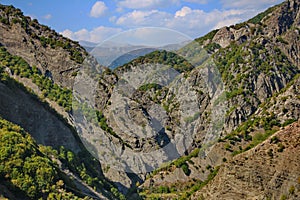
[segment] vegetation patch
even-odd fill
[[[147,91],[152,89],[157,90],[162,89],[162,86],[158,84],[154,83],[150,83],[143,85],[138,88],[138,90],[143,91]]]
[[[67,181],[60,180],[60,173],[57,164],[53,162],[50,158],[44,155],[41,150],[43,150],[43,146],[39,147],[27,132],[25,132],[22,128],[3,119],[0,119],[0,164],[0,176],[1,182],[8,186],[16,195],[24,196],[34,199],[41,198],[46,195],[51,199],[61,198],[66,199],[79,199],[79,197],[70,192],[67,192],[63,187]]]
[[[126,69],[130,68],[131,65],[135,65],[149,63],[160,64],[172,67],[174,69],[180,73],[190,71],[195,67],[185,59],[179,55],[175,53],[164,50],[161,51],[157,50],[145,55],[146,56],[141,56],[120,67],[121,68],[117,68],[118,70],[122,69]]]
[[[278,4],[280,5],[277,5],[267,9],[267,10],[257,15],[249,20],[248,21],[249,23],[258,24],[262,21],[263,18],[267,16],[267,15],[271,13],[275,10],[281,5],[283,4]]]
[[[202,188],[206,185],[216,176],[218,172],[220,167],[216,167],[213,169],[211,169],[211,173],[208,176],[206,180],[202,181],[198,180],[194,180],[190,182],[186,183],[180,183],[180,182],[169,185],[165,185],[154,187],[147,188],[143,188],[143,190],[140,190],[139,193],[140,194],[142,198],[151,199],[161,199],[169,198],[182,200],[189,199],[194,193]]]
[[[217,30],[214,30],[205,35],[205,36],[195,39],[195,41],[199,43],[199,45],[203,45],[203,44],[205,41],[213,39],[213,38],[215,35],[219,30],[220,29],[215,29]]]
[[[32,82],[36,84],[42,92],[42,95],[56,102],[66,110],[64,111],[70,112],[72,107],[72,91],[66,88],[62,88],[51,80],[41,73],[39,69],[35,66],[31,67],[23,58],[16,56],[11,55],[4,47],[0,47],[0,67],[3,73],[5,68],[10,69],[11,73],[18,76],[28,78],[32,80]]]

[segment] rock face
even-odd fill
[[[76,133],[72,131],[71,127],[51,108],[46,104],[41,103],[36,96],[25,92],[21,88],[16,85],[12,84],[7,85],[7,84],[0,83],[0,115],[4,118],[23,127],[26,131],[30,132],[36,141],[40,144],[57,148],[63,146],[73,151],[73,152],[77,152],[81,150],[81,147],[78,141],[78,137],[76,141]]]
[[[269,98],[273,97],[277,99],[280,92],[284,89],[290,88],[289,83],[299,75],[299,2],[294,0],[285,2],[246,22],[235,26],[221,28],[210,38],[202,42],[203,46],[212,57],[207,57],[200,62],[193,62],[202,55],[198,54],[192,59],[192,64],[196,67],[187,73],[178,74],[173,77],[164,75],[162,79],[157,78],[158,74],[164,74],[164,70],[155,70],[158,66],[145,60],[133,62],[109,73],[105,73],[100,79],[96,97],[96,106],[107,118],[108,124],[122,140],[132,148],[125,148],[120,155],[126,155],[131,152],[141,154],[151,152],[157,159],[152,158],[148,160],[140,157],[127,158],[128,163],[140,163],[134,167],[145,170],[159,159],[159,163],[166,162],[191,151],[194,147],[202,147],[215,142],[219,136],[224,137],[254,116],[270,117],[284,109],[279,104],[280,100],[275,103],[279,106],[276,110],[269,109],[268,116],[260,107],[267,103]],[[177,180],[176,175],[180,169],[156,175],[152,180],[154,185],[169,184],[182,180],[205,179],[209,173],[207,166],[213,167],[222,163],[222,159],[231,154],[225,151],[222,144],[217,144],[213,147],[209,147],[204,157],[193,158],[191,163],[187,163],[191,173],[183,179]],[[275,118],[281,123],[292,118],[299,119],[299,107],[298,97],[289,98],[289,109],[285,108],[284,113]],[[183,143],[184,148],[175,148],[172,155],[168,155],[171,150],[164,152],[158,156],[154,152],[158,149],[164,149],[171,141],[182,142],[177,138],[181,135],[191,140],[187,143]],[[148,80],[158,83],[159,87],[145,87]],[[241,137],[243,141],[254,130],[250,129]],[[120,144],[115,144],[107,148],[118,149],[123,148]],[[188,44],[186,48],[193,46]],[[121,92],[116,95],[115,91]],[[242,143],[241,147],[247,145]]]
[[[57,102],[58,98],[51,98],[47,95],[51,93],[58,96],[62,95],[62,91],[71,94],[72,87],[79,68],[82,64],[87,55],[86,51],[75,42],[63,37],[48,27],[39,24],[37,20],[31,20],[30,17],[25,17],[21,11],[11,6],[6,6],[0,5],[0,45],[1,49],[0,78],[0,117],[18,125],[29,132],[37,143],[55,149],[53,152],[61,152],[71,154],[72,160],[80,163],[70,165],[69,160],[66,162],[54,156],[44,155],[48,160],[50,157],[56,162],[52,166],[56,168],[60,167],[62,171],[60,174],[63,180],[73,179],[69,183],[81,194],[94,197],[99,199],[117,199],[118,191],[103,175],[100,164],[87,150],[75,129],[70,110],[66,111],[63,105]],[[11,179],[1,180],[1,184],[5,185],[0,198],[7,195],[13,199],[18,199],[7,190],[6,186]],[[23,76],[8,68],[17,66],[19,70],[27,70],[28,76]],[[87,177],[97,180],[100,185],[96,186],[87,181]],[[67,95],[63,98],[65,103],[72,101],[72,95]],[[88,58],[84,61],[92,63],[96,62],[94,58]],[[68,188],[66,183],[65,187],[69,191],[74,191],[74,188]],[[33,78],[35,72],[35,78],[39,79],[39,85]],[[84,178],[79,171],[84,169]],[[47,89],[44,88],[48,84],[48,92],[44,93]],[[59,91],[53,92],[54,87]],[[23,64],[15,63],[19,61]],[[109,190],[113,189],[113,193]],[[11,189],[12,183],[9,188]]]
[[[74,81],[75,74],[86,55],[86,51],[75,42],[63,37],[48,27],[39,24],[37,20],[31,20],[30,17],[25,17],[21,11],[11,6],[6,6],[0,5],[0,46],[4,46],[9,53],[22,57],[31,66],[35,66],[48,78],[62,87],[71,87]],[[76,152],[80,151],[79,142],[77,137],[71,126],[64,122],[63,118],[56,114],[54,109],[47,108],[46,104],[44,105],[36,98],[36,99],[12,84],[10,89],[8,85],[1,84],[1,116],[11,121],[20,125],[33,135],[37,142],[55,147],[62,145]],[[28,84],[24,82],[25,85],[32,86],[33,91],[36,91],[37,86],[34,84]],[[61,113],[66,117],[66,112],[62,113],[60,107],[55,111]],[[21,82],[27,79],[18,79]]]
[[[230,42],[235,40],[235,38],[234,33],[229,29],[231,28],[225,27],[223,28],[221,28],[216,34],[213,39],[214,40],[212,41],[217,43],[223,48],[228,47],[226,46],[230,45]]]
[[[300,166],[299,162],[300,158],[300,121],[295,123],[278,132],[264,142],[253,149],[239,155],[234,158],[229,162],[225,164],[221,167],[217,176],[205,187],[193,195],[192,199],[229,199],[233,200],[238,199],[299,199],[300,195]]]
[[[31,20],[30,17],[25,17],[21,11],[10,6],[0,6],[0,16],[2,23],[0,23],[0,44],[4,45],[10,53],[21,57],[32,66],[38,67],[42,72],[44,74],[60,85],[66,87],[71,87],[74,79],[74,76],[87,54],[86,52],[79,44],[61,36],[46,26],[41,25],[35,20]]]
[[[283,126],[288,121],[298,120],[300,108],[299,95],[299,72],[300,68],[299,61],[299,33],[300,27],[299,0],[291,0],[269,9],[264,13],[244,23],[229,27],[222,28],[198,40],[205,49],[215,48],[211,52],[223,82],[225,94],[219,96],[219,100],[223,98],[227,106],[224,123],[220,135],[220,140],[204,153],[190,159],[185,162],[189,167],[190,172],[185,181],[177,180],[175,175],[178,170],[172,163],[170,167],[165,167],[158,173],[145,181],[145,189],[151,185],[157,187],[162,185],[170,187],[175,184],[182,185],[194,180],[205,180],[213,167],[221,165],[238,152],[252,145],[259,135],[268,132],[269,123],[273,119],[272,131],[278,130],[278,126]],[[231,189],[222,183],[230,174],[231,169],[233,174],[236,168],[231,168],[223,175],[223,179],[218,182],[216,187],[210,186],[210,190],[201,190],[196,199],[201,199],[201,194],[208,199],[235,199],[254,198],[263,199],[268,197],[272,199],[281,195],[288,195],[288,190],[291,186],[288,178],[285,183],[278,188],[279,192],[272,196],[271,190],[261,189],[266,182],[261,182],[259,187],[253,187],[243,193],[237,193],[247,187],[246,181],[235,188],[233,183],[229,185]],[[203,135],[208,129],[207,122],[204,114],[199,120],[198,132],[195,136],[194,145],[200,147],[206,144]],[[240,171],[254,179],[261,177],[263,173],[269,170],[262,164],[260,168],[251,169],[249,164],[250,169],[239,166]],[[205,108],[203,114],[215,106],[211,98],[206,101],[198,101],[199,105]],[[284,155],[272,166],[276,172],[278,163],[280,170],[284,168]],[[192,78],[197,69],[193,69],[188,78]],[[299,157],[295,156],[294,165],[299,161]],[[265,153],[260,159],[264,160]],[[295,166],[292,170],[299,170]],[[236,193],[229,193],[233,189]],[[269,122],[261,123],[266,120],[270,120]],[[296,145],[297,140],[292,139]],[[219,188],[223,193],[218,193]],[[237,182],[241,179],[237,177]],[[298,148],[295,152],[299,152]]]

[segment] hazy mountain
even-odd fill
[[[184,42],[181,42],[177,44],[171,44],[160,46],[133,45],[132,44],[122,43],[111,41],[104,41],[104,42],[94,46],[88,46],[88,42],[87,44],[82,46],[96,58],[99,63],[100,64],[104,66],[108,66],[109,68],[114,69],[119,66],[121,66],[138,57],[143,56],[151,52],[159,49],[162,50],[174,51],[180,48],[188,43],[188,41]]]

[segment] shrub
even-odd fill
[[[170,189],[166,186],[159,186],[157,190],[158,193],[169,193],[170,191]]]
[[[284,152],[282,151],[286,148],[285,147],[282,143],[278,143],[278,148],[279,146],[278,151],[279,152]]]
[[[289,193],[292,194],[296,193],[295,192],[295,187],[292,185],[289,189]]]
[[[285,121],[282,125],[282,127],[284,127],[297,121],[296,119],[289,119]]]
[[[185,162],[182,166],[181,164],[181,168],[185,174],[185,175],[189,176],[191,172],[187,164]]]
[[[275,136],[271,138],[271,143],[277,144],[280,140],[279,139],[277,136]]]

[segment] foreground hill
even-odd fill
[[[1,165],[0,170],[0,197],[6,197],[9,199],[36,199],[40,198],[49,199],[82,199],[86,197],[106,198],[105,197],[93,191],[88,185],[83,182],[73,180],[79,174],[70,176],[68,170],[78,162],[78,158],[72,152],[61,149],[59,152],[49,147],[38,145],[31,136],[20,127],[3,119],[0,119],[0,148],[1,156],[0,161]],[[81,169],[77,168],[78,172],[85,173],[86,168]],[[89,176],[87,173],[85,176]]]
[[[292,124],[279,131],[254,148],[235,157],[220,168],[217,176],[205,187],[193,195],[192,199],[231,199],[229,200],[239,199],[299,199],[300,195],[300,166],[299,162],[300,158],[300,121]]]

